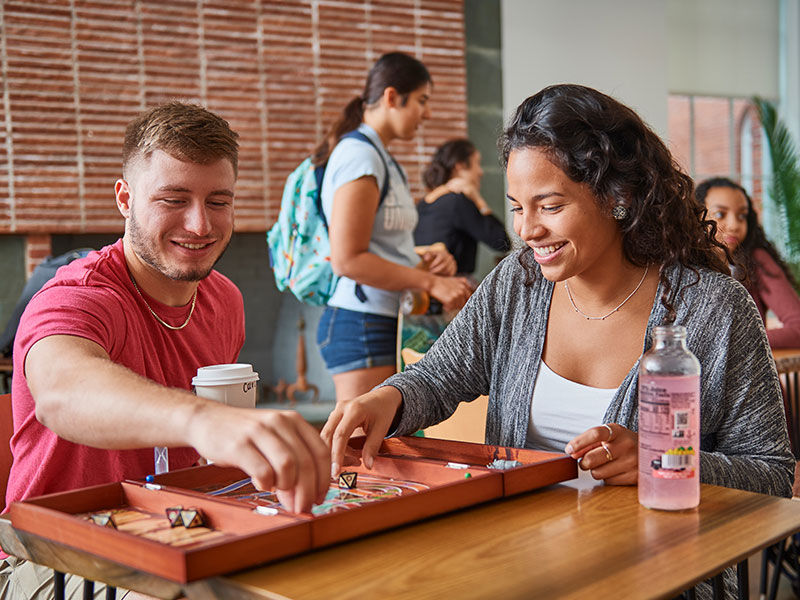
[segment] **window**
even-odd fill
[[[756,109],[749,99],[730,97],[716,97],[672,94],[668,99],[668,133],[670,150],[683,169],[698,183],[710,177],[725,176],[737,181],[749,192],[757,209],[761,211],[764,197],[765,179],[770,172],[767,152],[762,152],[764,141]]]

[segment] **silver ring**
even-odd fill
[[[603,424],[602,426],[606,428],[607,429],[609,433],[609,438],[605,441],[610,442],[612,439],[613,435],[613,431],[609,424]]]
[[[605,451],[608,462],[609,462],[613,461],[613,457],[607,444],[607,442],[601,442],[601,445]]]

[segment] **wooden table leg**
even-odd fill
[[[738,563],[737,568],[737,573],[738,595],[739,600],[747,600],[749,597],[749,579],[748,560],[746,559]]]

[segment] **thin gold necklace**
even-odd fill
[[[192,317],[195,306],[198,289],[196,287],[192,300],[190,311],[184,323],[179,326],[174,326],[167,323],[152,309],[140,290],[135,280],[131,275],[131,280],[137,292],[144,302],[150,312],[156,320],[164,326],[171,330],[180,330],[186,327]]]
[[[566,279],[564,282],[565,288],[567,292],[569,300],[576,313],[578,313],[586,319],[589,320],[604,320],[616,312],[626,303],[627,303],[640,288],[644,281],[649,269],[649,264],[645,269],[644,273],[640,281],[633,291],[615,308],[608,313],[602,316],[589,316],[582,312],[576,305],[570,291]]]

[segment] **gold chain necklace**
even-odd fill
[[[626,303],[627,303],[640,288],[644,281],[649,269],[649,264],[645,270],[643,275],[640,281],[633,291],[615,308],[605,315],[599,317],[586,315],[576,305],[569,289],[567,281],[565,279],[564,283],[568,296],[570,302],[575,311],[588,320],[604,320],[616,312]]]
[[[144,302],[150,312],[156,320],[164,326],[171,330],[180,330],[186,327],[192,317],[195,306],[198,289],[196,287],[192,300],[190,311],[184,323],[179,326],[174,326],[167,323],[152,309],[140,290],[135,280],[131,275],[131,280],[137,292]]]

